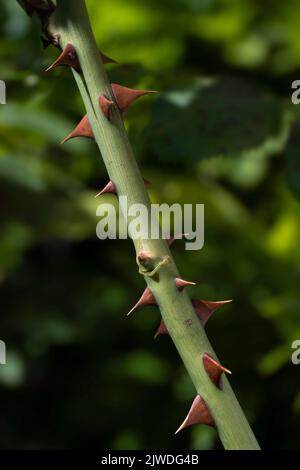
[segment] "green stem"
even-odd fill
[[[136,250],[146,250],[157,263],[168,258],[169,263],[163,263],[159,272],[152,276],[145,275],[145,281],[157,300],[163,320],[191,378],[197,391],[204,399],[212,413],[222,442],[226,449],[260,449],[226,377],[223,381],[223,390],[219,390],[209,379],[201,361],[202,353],[207,353],[216,357],[203,328],[197,318],[190,300],[186,292],[178,292],[173,279],[179,275],[166,241],[146,239],[135,243]],[[118,195],[127,197],[128,204],[143,204],[150,210],[150,200],[131,148],[120,114],[116,108],[113,112],[112,122],[108,121],[103,115],[99,107],[98,100],[101,94],[113,96],[109,81],[99,56],[98,49],[91,28],[84,0],[57,0],[57,10],[51,20],[51,32],[60,34],[60,44],[63,48],[68,43],[72,43],[77,52],[81,68],[81,73],[73,72],[84,102],[92,128],[109,176],[116,186]]]

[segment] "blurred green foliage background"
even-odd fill
[[[200,252],[186,252],[182,241],[174,244],[174,255],[184,278],[198,281],[192,297],[211,300],[234,299],[233,303],[217,312],[206,328],[221,361],[233,371],[232,384],[263,448],[299,449],[300,435],[300,368],[291,363],[291,342],[300,338],[299,304],[300,256],[299,245],[300,221],[300,110],[291,104],[291,82],[300,78],[300,3],[295,0],[128,0],[87,0],[95,33],[101,50],[120,63],[108,67],[111,80],[131,87],[160,89],[160,97],[146,98],[133,106],[126,116],[126,125],[144,177],[152,181],[150,191],[153,202],[205,203],[205,247]],[[196,426],[174,437],[174,431],[186,415],[195,391],[169,338],[152,339],[159,320],[157,309],[149,308],[126,320],[125,314],[144,288],[143,280],[137,273],[133,247],[129,241],[99,241],[96,237],[96,193],[108,180],[94,143],[79,139],[60,147],[59,143],[73,128],[85,111],[70,72],[65,68],[46,75],[44,70],[58,54],[54,48],[42,51],[38,27],[27,17],[15,1],[1,1],[0,78],[7,82],[7,105],[0,105],[0,310],[0,338],[7,343],[7,365],[0,367],[1,449],[82,448],[144,449],[221,448],[214,430]],[[109,195],[103,201],[113,201]]]

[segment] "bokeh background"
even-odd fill
[[[220,359],[234,372],[231,382],[262,446],[267,449],[300,449],[300,368],[291,363],[291,343],[300,337],[299,305],[300,257],[299,244],[300,222],[300,108],[291,104],[291,82],[300,78],[300,3],[296,0],[97,0],[87,0],[94,30],[101,49],[120,63],[107,67],[112,81],[135,87],[161,90],[160,97],[148,97],[135,104],[126,116],[126,125],[144,177],[152,182],[150,191],[153,202],[205,203],[205,248],[198,252],[185,252],[183,241],[174,244],[173,252],[183,277],[197,281],[192,297],[213,300],[234,299],[233,303],[216,312],[206,329]],[[63,68],[47,75],[44,71],[57,55],[55,48],[42,49],[37,25],[26,16],[16,1],[1,1],[0,79],[7,81],[7,105],[0,105],[0,338],[7,343],[7,365],[0,367],[1,449],[98,448],[127,449],[221,449],[215,430],[197,425],[175,437],[173,433],[185,416],[195,391],[169,338],[152,339],[160,317],[156,309],[150,307],[128,319],[124,316],[143,290],[143,280],[137,273],[133,247],[129,241],[99,241],[96,237],[96,193],[107,181],[106,171],[93,142],[79,139],[60,147],[59,143],[73,128],[85,110],[69,70]],[[113,201],[109,195],[103,201]]]

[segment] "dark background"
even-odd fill
[[[300,414],[299,368],[291,363],[291,343],[300,337],[299,307],[300,255],[299,246],[300,216],[300,120],[298,107],[291,104],[291,82],[300,78],[300,2],[295,0],[163,0],[87,0],[99,48],[120,63],[108,67],[112,81],[139,88],[159,89],[160,97],[148,97],[134,105],[126,117],[126,125],[144,177],[152,181],[150,192],[153,202],[205,203],[205,247],[199,252],[185,252],[183,242],[177,242],[172,249],[183,277],[197,281],[192,297],[213,300],[234,299],[233,303],[214,314],[206,329],[222,363],[234,372],[231,382],[262,446],[266,449],[300,449]],[[69,69],[59,69],[48,75],[43,71],[58,56],[54,47],[42,51],[38,27],[23,12],[16,1],[1,1],[0,78],[7,82],[7,105],[0,105],[0,337],[7,344],[7,364],[0,366],[1,449],[98,448],[127,449],[219,449],[218,437],[211,428],[196,426],[174,437],[174,432],[185,416],[195,391],[169,338],[152,339],[160,317],[156,308],[147,308],[128,319],[124,316],[145,287],[136,269],[133,247],[129,241],[99,241],[96,237],[96,193],[107,181],[106,171],[93,142],[79,139],[62,146],[58,144],[73,128],[85,111]],[[103,202],[113,201],[113,196],[104,196]]]

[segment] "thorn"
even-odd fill
[[[232,302],[231,300],[221,301],[215,301],[195,300],[191,300],[197,315],[201,322],[203,326],[205,326],[207,322],[212,315],[217,309],[226,304]]]
[[[89,121],[87,115],[85,115],[76,127],[61,143],[62,144],[63,144],[69,140],[77,137],[92,138],[94,137]]]
[[[232,372],[224,367],[220,364],[208,354],[204,353],[202,357],[203,364],[206,371],[206,372],[213,383],[220,389],[222,389],[222,385],[221,380],[222,373],[232,374]]]
[[[181,425],[174,434],[176,434],[188,427],[195,424],[203,424],[215,427],[215,423],[209,409],[204,400],[200,395],[196,395],[196,396],[188,413],[187,416]]]
[[[99,192],[94,196],[96,198],[106,193],[118,194],[117,193],[117,191],[115,185],[112,181],[108,181],[110,182]],[[62,144],[64,142],[63,140]],[[76,137],[75,135],[74,137]]]
[[[58,66],[68,66],[72,67],[78,71],[80,70],[80,66],[77,55],[76,51],[73,45],[67,44],[60,56],[58,58],[46,71],[47,72]],[[99,51],[103,64],[116,63],[116,61],[105,55]],[[43,42],[44,48],[47,48],[52,42],[42,37],[41,38]]]
[[[153,305],[157,305],[155,298],[150,289],[147,287],[144,291],[141,297],[134,307],[127,313],[127,317],[128,316],[136,310],[144,306]]]
[[[111,100],[110,100],[103,95],[101,95],[99,99],[99,104],[102,111],[105,116],[109,121],[110,119],[110,109],[113,104],[114,106],[114,102]]]
[[[111,86],[114,95],[118,106],[121,113],[125,113],[131,104],[136,100],[142,96],[149,94],[157,93],[157,91],[145,90],[136,90],[125,87],[118,84],[113,83]]]
[[[195,283],[190,281],[186,281],[182,279],[178,278],[176,278],[175,281],[176,286],[180,292],[182,290],[186,287],[189,286],[194,286],[197,284]]]
[[[161,320],[160,324],[154,336],[154,339],[157,339],[158,336],[163,335],[169,335],[168,329],[167,328],[163,320]]]
[[[112,194],[116,194],[117,191],[116,190],[115,184],[111,181],[109,181],[109,182],[100,192],[96,194],[95,198],[101,196],[101,195],[110,193]]]
[[[221,307],[226,304],[231,303],[232,303],[232,299],[228,299],[230,300],[218,301],[201,301],[203,302],[211,309],[215,310]]]
[[[104,65],[107,64],[112,63],[116,64],[118,62],[113,59],[107,56],[100,51],[99,50],[101,57],[102,61]]]
[[[77,70],[80,68],[78,59],[76,51],[73,45],[71,44],[67,44],[62,52],[55,62],[46,69],[46,73],[50,71],[54,68],[58,66],[68,66],[73,68]]]

